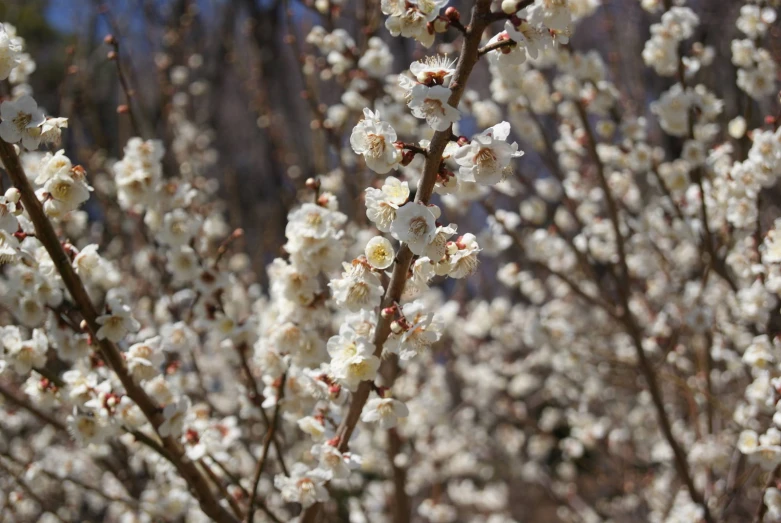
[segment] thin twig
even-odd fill
[[[279,384],[277,401],[271,423],[267,430],[263,443],[262,452],[255,469],[246,517],[246,523],[251,523],[255,512],[255,507],[258,487],[262,473],[266,463],[271,444],[275,439],[275,433],[278,427],[287,374],[284,373]]]

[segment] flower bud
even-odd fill
[[[5,199],[14,203],[18,203],[21,197],[20,191],[14,187],[10,187],[4,194]]]
[[[445,16],[452,22],[455,22],[460,21],[460,13],[456,8],[451,6],[447,8],[445,12]]]
[[[518,2],[515,0],[503,0],[501,6],[502,12],[508,15],[515,14],[518,10]]]

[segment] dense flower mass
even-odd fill
[[[0,24],[0,381],[0,521],[219,521],[510,523],[523,521],[696,523],[781,522],[781,112],[777,0],[709,3],[691,1],[477,0],[456,6],[445,0],[307,0],[295,5],[218,2],[206,9],[198,2],[162,9],[153,2],[132,18],[148,30],[141,54],[124,35],[73,38],[57,93],[39,93],[31,47],[10,23]],[[105,103],[93,103],[114,78],[116,90]],[[150,68],[133,67],[131,55],[149,54]],[[114,4],[98,10],[117,29]],[[287,91],[292,86],[303,89],[300,109]],[[97,44],[113,67],[99,70]],[[253,162],[265,154],[272,172]]]

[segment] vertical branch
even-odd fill
[[[479,49],[483,31],[490,25],[490,0],[477,0],[472,10],[472,17],[470,25],[467,29],[453,79],[450,84],[451,93],[448,104],[457,107],[472,71],[479,58]],[[437,131],[431,139],[422,175],[418,185],[415,202],[427,204],[433,192],[442,160],[442,155],[452,135],[451,126],[444,131]],[[363,381],[353,395],[349,409],[337,431],[336,438],[339,450],[343,452],[348,451],[350,438],[359,420],[364,406],[373,388],[373,382]],[[414,253],[404,243],[396,256],[391,277],[381,304],[380,311],[400,301]],[[381,356],[384,344],[390,334],[391,318],[378,314],[373,341],[375,346],[375,356]],[[321,510],[321,503],[317,503],[306,509],[301,518],[301,523],[315,523]],[[380,371],[389,364],[387,359]]]
[[[621,317],[626,329],[632,340],[641,370],[650,392],[663,435],[673,451],[675,466],[677,473],[686,486],[692,501],[703,507],[705,522],[710,523],[715,522],[702,494],[696,489],[693,478],[689,469],[686,455],[673,433],[671,423],[665,409],[664,397],[653,365],[648,359],[642,344],[643,334],[629,307],[629,301],[631,294],[630,279],[626,256],[626,247],[621,229],[618,207],[608,184],[603,163],[600,158],[596,146],[596,140],[590,126],[583,102],[577,101],[576,106],[587,137],[587,147],[595,165],[599,182],[604,194],[608,212],[613,228],[619,259],[618,293],[622,308]]]
[[[284,391],[287,375],[283,374],[279,385],[277,401],[271,423],[268,427],[263,443],[261,455],[257,463],[252,483],[252,488],[250,492],[250,496],[249,503],[245,519],[246,523],[252,523],[255,512],[255,507],[258,487],[263,470],[266,463],[272,440],[275,441],[275,433],[279,424],[279,420]],[[278,446],[276,451],[279,453]]]

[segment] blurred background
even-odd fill
[[[400,72],[427,51],[409,39],[392,38],[384,28],[378,1],[366,0],[331,2],[326,9],[308,0],[1,0],[0,20],[14,25],[38,65],[29,80],[38,101],[49,115],[69,117],[71,130],[64,135],[66,154],[87,168],[105,156],[119,158],[127,139],[136,134],[164,141],[168,177],[184,169],[197,169],[204,180],[217,180],[230,225],[246,229],[245,246],[261,282],[265,283],[264,267],[277,255],[284,240],[285,217],[305,179],[354,165],[353,159],[340,160],[335,144],[344,143],[360,113],[351,114],[341,129],[323,129],[328,106],[339,102],[352,73],[332,74],[325,58],[304,41],[312,26],[345,29],[354,37],[358,51],[365,50],[369,36],[382,37],[395,52],[394,72]],[[606,57],[615,83],[624,96],[622,110],[640,117],[648,112],[648,104],[675,81],[658,77],[644,65],[640,55],[651,25],[659,18],[642,10],[637,0],[603,0],[595,15],[580,23],[571,45],[575,50],[596,50]],[[730,57],[729,46],[740,4],[737,0],[687,2],[703,19],[694,40],[713,46],[717,57]],[[725,101],[724,123],[741,112],[750,116],[749,128],[759,125],[763,112],[736,90],[734,67],[711,68],[699,77]],[[356,167],[344,177],[355,181],[354,190],[339,196],[347,212],[359,208],[362,189],[376,177]],[[132,98],[129,105],[134,119],[116,110],[127,103],[116,62],[106,56],[114,48],[103,41],[110,33],[118,41],[119,65]],[[521,174],[532,178],[546,175],[546,165],[517,137],[526,151]],[[470,87],[488,98],[490,77],[484,63],[484,73],[473,75]],[[448,43],[459,35],[451,30],[436,40],[442,51],[455,51]],[[657,131],[649,141],[675,148],[681,144]],[[778,26],[769,39],[769,49],[780,57]],[[543,123],[555,135],[555,117],[545,117]],[[466,13],[470,2],[450,2]],[[470,130],[465,120],[461,132]]]

